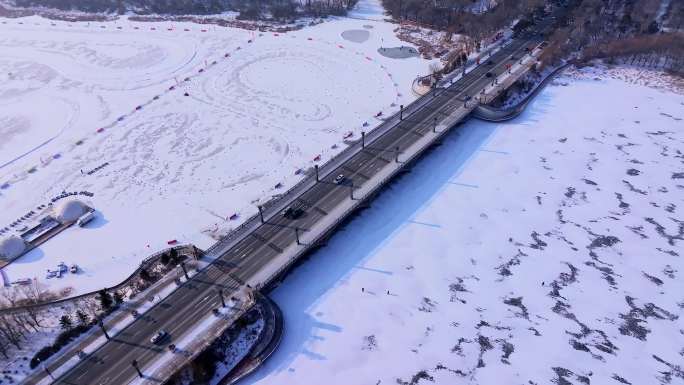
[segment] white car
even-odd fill
[[[163,330],[159,330],[152,338],[151,336],[150,342],[154,344],[157,344],[163,340],[168,336],[168,332],[162,329]]]
[[[345,176],[343,174],[339,174],[336,178],[335,176],[334,182],[335,184],[339,184],[343,182],[345,180]]]

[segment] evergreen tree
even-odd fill
[[[60,325],[63,330],[69,330],[72,328],[73,324],[71,317],[67,314],[61,316],[59,321]]]
[[[76,317],[78,318],[80,324],[85,326],[86,325],[87,325],[89,321],[89,317],[84,311],[79,309],[76,313]]]
[[[105,290],[107,289],[102,289],[99,293],[99,298],[101,307],[103,310],[107,310],[111,307],[113,302],[112,299],[111,295]]]

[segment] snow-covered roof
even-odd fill
[[[0,259],[8,260],[16,258],[24,252],[26,248],[25,242],[19,237],[15,235],[10,235],[9,237],[3,238],[0,242]]]
[[[74,199],[61,201],[55,208],[54,211],[54,215],[57,220],[63,223],[66,222],[71,222],[75,221],[84,214],[88,211],[88,206],[81,201]]]

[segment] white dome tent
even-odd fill
[[[80,217],[89,211],[89,207],[82,202],[78,200],[73,199],[71,200],[66,200],[61,202],[55,207],[54,212],[55,219],[63,223],[72,222],[76,221]]]
[[[10,236],[0,240],[0,260],[5,260],[9,261],[23,254],[27,246],[23,239],[15,235]]]

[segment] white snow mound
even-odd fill
[[[26,250],[26,245],[24,241],[19,237],[15,235],[11,235],[1,240],[0,241],[0,259],[5,259],[7,260],[15,258],[22,254]]]
[[[55,218],[59,221],[63,223],[76,221],[80,217],[87,212],[88,208],[83,202],[73,199],[75,200],[67,200],[59,203],[56,207],[54,212]]]

